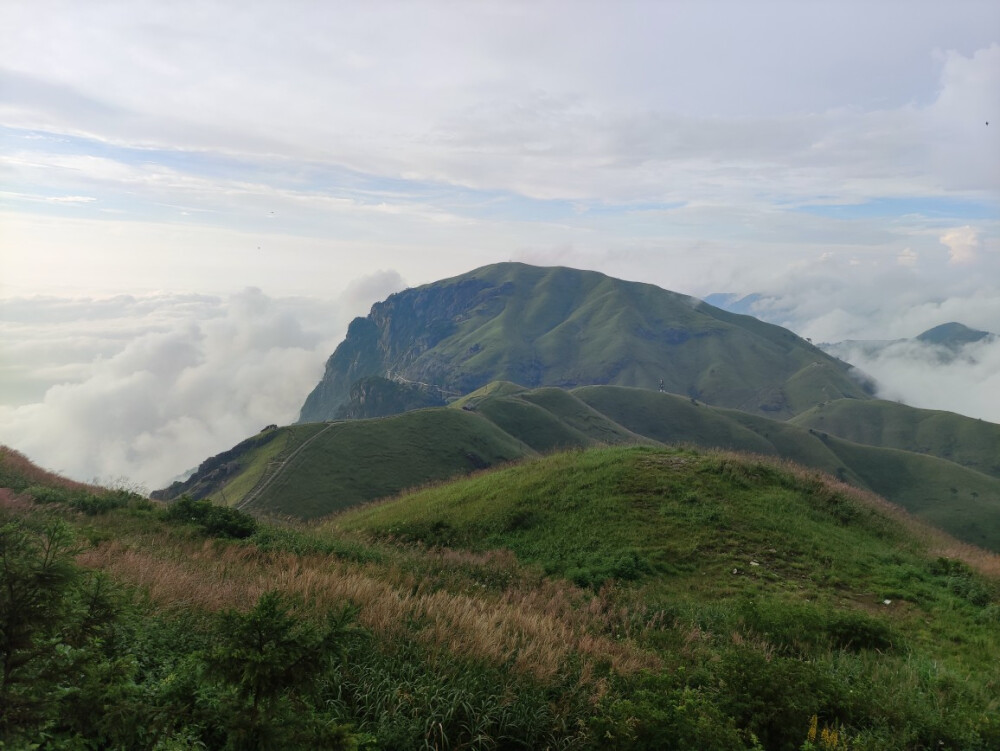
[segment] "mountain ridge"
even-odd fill
[[[780,457],[881,495],[960,538],[986,548],[1000,551],[1000,470],[990,475],[982,452],[953,450],[949,436],[981,435],[1000,443],[1000,426],[946,414],[912,415],[902,406],[890,414],[931,420],[926,431],[943,435],[941,444],[926,445],[924,454],[906,450],[898,440],[884,448],[855,442],[866,435],[837,436],[838,402],[828,404],[800,424],[709,405],[684,396],[622,386],[586,386],[568,391],[549,386],[531,390],[508,382],[495,382],[445,407],[421,409],[389,417],[296,425],[279,429],[289,433],[287,453],[322,428],[325,432],[287,468],[281,476],[245,508],[256,513],[313,518],[382,498],[431,482],[439,482],[488,467],[562,450],[621,445],[687,445]],[[210,476],[219,461],[206,461],[206,482],[194,477],[191,488],[220,503],[241,504],[241,495],[265,479],[274,458],[269,452],[283,439],[279,437],[259,448],[253,439],[245,441],[244,467],[212,484]],[[815,419],[830,414],[829,424]],[[839,400],[849,407],[857,400]]]

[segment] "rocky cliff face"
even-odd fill
[[[503,309],[501,297],[512,292],[513,284],[496,287],[482,279],[470,279],[436,287],[422,287],[394,294],[373,306],[367,318],[355,318],[349,326],[347,336],[328,360],[322,380],[308,397],[301,411],[299,422],[310,422],[334,418],[351,400],[351,387],[358,381],[369,376],[396,378],[402,383],[427,383],[439,390],[452,391],[453,387],[433,382],[440,376],[431,356],[427,362],[415,365],[422,356],[452,334],[470,310],[492,307]]]
[[[446,398],[461,396],[495,380],[508,380],[528,387],[609,384],[665,390],[689,395],[710,403],[786,417],[818,401],[846,396],[865,398],[864,390],[847,376],[848,367],[787,331],[746,316],[733,315],[688,297],[647,285],[622,281],[593,272],[509,263],[485,267],[455,278],[400,292],[373,306],[368,316],[351,322],[346,337],[327,362],[325,374],[301,409],[300,422],[327,420],[350,412],[351,388],[359,379],[375,376],[418,387]]]
[[[363,419],[389,416],[417,409],[446,405],[445,399],[438,389],[432,386],[397,382],[377,376],[366,376],[354,382],[350,388],[349,401],[339,407],[335,417],[342,419]]]

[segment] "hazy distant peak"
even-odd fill
[[[975,342],[994,335],[989,332],[973,329],[957,322],[949,322],[926,330],[915,338],[922,342],[947,346],[952,348]]]
[[[730,312],[738,314],[751,315],[756,315],[754,308],[755,304],[765,298],[760,293],[752,293],[747,295],[743,295],[736,293],[712,293],[703,298],[706,303]]]

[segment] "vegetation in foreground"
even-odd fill
[[[847,486],[762,459],[688,450],[632,448],[563,453],[399,497],[307,528],[278,527],[192,499],[166,507],[132,495],[30,480],[11,468],[12,451],[2,454],[0,530],[3,678],[0,700],[0,742],[11,748],[723,749],[992,749],[1000,747],[1000,610],[997,557],[954,542]]]

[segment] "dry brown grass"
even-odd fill
[[[539,587],[522,592],[511,589],[496,597],[482,592],[473,596],[441,589],[422,593],[414,574],[369,564],[351,564],[325,556],[299,556],[289,553],[263,553],[252,546],[222,546],[209,542],[173,551],[140,549],[109,541],[78,556],[81,564],[109,572],[114,578],[146,589],[154,601],[164,607],[195,607],[210,610],[250,607],[264,592],[275,589],[299,596],[319,612],[349,603],[359,608],[359,622],[379,636],[392,636],[413,624],[418,638],[430,647],[497,664],[512,664],[515,671],[545,679],[556,675],[573,653],[579,655],[585,664],[606,664],[622,674],[659,666],[659,659],[628,641],[608,637],[606,607],[586,602],[587,595],[569,584],[543,580]],[[464,554],[449,551],[441,556],[490,560],[506,557],[506,553]]]
[[[41,485],[58,487],[74,491],[95,492],[104,492],[104,488],[89,484],[74,481],[39,467],[20,452],[5,446],[0,446],[0,462],[8,473],[23,477],[27,485]]]
[[[0,509],[22,513],[26,513],[34,508],[34,505],[30,499],[18,495],[8,488],[0,488]]]

